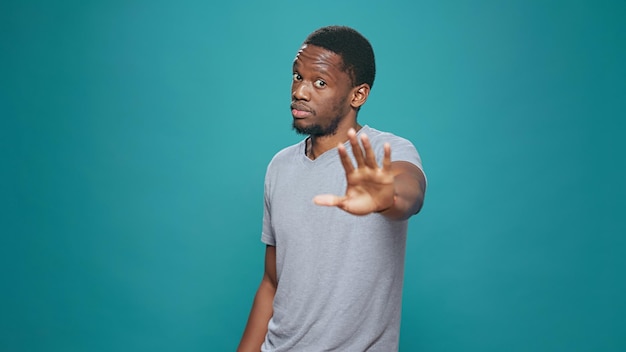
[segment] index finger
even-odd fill
[[[349,157],[345,147],[343,144],[339,144],[337,148],[338,149],[338,153],[340,157],[341,162],[346,173],[347,174],[353,171],[354,169],[354,164],[353,166],[352,161]]]
[[[391,147],[389,143],[385,143],[384,146],[384,154],[382,166],[383,171],[391,171],[392,162],[391,161]]]
[[[358,167],[363,167],[364,163],[365,165],[364,159],[363,152],[357,138],[355,130],[351,128],[348,132],[349,141],[351,145],[353,154]]]

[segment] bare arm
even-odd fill
[[[411,163],[403,161],[392,162],[392,172],[394,175],[394,200],[392,204],[389,208],[382,210],[377,210],[382,214],[392,219],[405,219],[419,212],[423,204],[426,184],[424,175],[418,167]]]
[[[265,260],[265,271],[259,287],[255,296],[253,304],[246,327],[237,350],[239,352],[259,352],[266,335],[268,323],[273,313],[272,307],[277,285],[276,264],[276,247],[267,245],[266,249]]]
[[[339,155],[345,171],[347,180],[347,187],[345,196],[331,195],[319,195],[314,198],[314,202],[319,205],[330,206],[336,206],[347,212],[357,215],[363,215],[378,212],[392,219],[406,219],[420,210],[423,202],[425,189],[425,178],[421,170],[416,166],[408,162],[401,161],[391,162],[391,146],[385,143],[382,167],[379,167],[369,140],[365,134],[361,135],[363,151],[360,147],[354,130],[349,130],[348,135],[357,165],[353,165],[344,146],[340,144],[338,148]]]

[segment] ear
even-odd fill
[[[369,95],[370,90],[370,86],[366,83],[357,86],[353,88],[353,93],[351,102],[351,106],[356,109],[360,108],[366,101]]]

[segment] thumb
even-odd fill
[[[340,197],[335,195],[329,194],[321,194],[323,195],[318,195],[313,198],[313,202],[318,205],[323,206],[336,206],[340,204],[343,200],[344,197]]]

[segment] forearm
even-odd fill
[[[251,311],[249,316],[248,321],[237,351],[240,352],[259,352],[266,335],[268,323],[273,314],[273,310],[272,306],[275,293],[275,286],[268,280],[264,277],[256,293]]]
[[[397,173],[394,179],[394,200],[391,206],[383,211],[379,211],[382,215],[395,220],[402,220],[407,219],[411,216],[419,212],[423,204],[425,189],[425,179],[422,172],[415,166],[404,162],[402,166],[394,163],[394,167],[403,169],[405,171]]]

